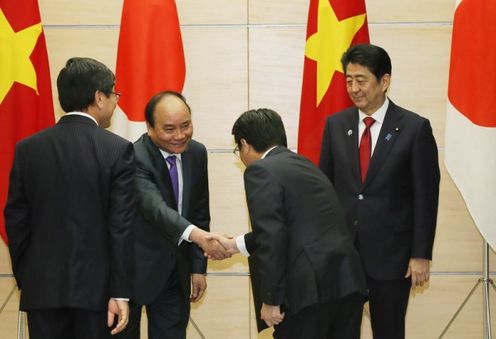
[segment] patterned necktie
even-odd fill
[[[367,117],[363,119],[366,126],[361,138],[360,143],[360,167],[362,182],[365,182],[365,180],[369,165],[371,156],[371,144],[372,146],[370,128],[374,124],[375,120],[371,117]]]
[[[172,186],[174,193],[176,204],[178,203],[179,192],[178,181],[178,173],[176,163],[176,156],[172,155],[166,158],[166,160],[169,165],[169,172],[172,184]]]

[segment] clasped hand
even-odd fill
[[[205,256],[213,260],[222,260],[230,257],[235,253],[239,252],[237,249],[236,243],[234,238],[220,235],[218,234],[207,232],[201,229],[197,228],[191,232],[190,236],[190,240],[194,242],[201,247],[204,252]]]

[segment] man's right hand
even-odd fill
[[[222,246],[220,242],[215,239],[212,234],[203,230],[199,228],[195,228],[190,234],[189,239],[190,240],[195,243],[202,248],[208,258],[216,260],[221,260],[232,257],[227,249]]]
[[[114,335],[122,331],[127,325],[129,318],[129,306],[127,301],[118,300],[111,298],[108,304],[108,316],[107,323],[108,327],[112,327],[114,323],[116,315],[118,319],[116,327],[111,330],[111,334]]]

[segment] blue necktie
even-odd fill
[[[166,158],[167,163],[168,161],[169,167],[169,172],[172,184],[172,186],[174,193],[176,204],[178,204],[179,191],[178,174],[176,163],[176,156],[172,155]]]

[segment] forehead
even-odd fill
[[[180,123],[191,120],[191,115],[188,108],[182,100],[174,96],[164,96],[157,104],[154,110],[154,117],[157,122],[170,124]]]

